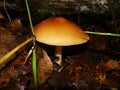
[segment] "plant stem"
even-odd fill
[[[58,57],[58,60],[56,60],[56,63],[61,66],[62,66],[62,46],[56,46],[56,49],[55,56]]]
[[[12,60],[11,58],[14,57],[16,52],[25,45],[32,41],[33,39],[34,38],[30,38],[28,39],[24,42],[22,43],[18,46],[12,50],[2,57],[0,59],[0,69],[4,67],[8,62]]]
[[[33,76],[35,85],[35,89],[38,90],[38,84],[37,77],[37,73],[36,60],[36,48],[33,49],[32,58],[32,64]],[[28,2],[29,1],[25,0],[27,10],[30,24],[32,32],[33,36],[34,34],[34,30],[33,26],[30,12]],[[35,40],[33,40],[33,44],[35,45]]]
[[[101,35],[110,36],[114,36],[119,37],[120,35],[120,34],[110,33],[97,32],[87,31],[84,32],[90,34]]]
[[[27,10],[29,19],[30,26],[31,26],[32,33],[34,36],[34,30],[31,17],[30,11],[29,7],[28,2],[29,1],[25,0]]]

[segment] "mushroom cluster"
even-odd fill
[[[39,42],[50,45],[56,46],[56,51],[55,56],[59,57],[59,60],[57,62],[61,67],[62,63],[62,46],[66,46],[75,45],[81,44],[87,42],[89,40],[89,36],[77,25],[70,21],[62,17],[51,17],[49,18],[44,20],[35,26],[34,28],[36,39]]]

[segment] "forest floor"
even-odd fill
[[[90,39],[87,43],[80,45],[65,47],[63,47],[63,65],[59,66],[55,61],[56,58],[54,56],[55,47],[53,46],[48,46],[37,42],[37,48],[38,46],[37,53],[37,58],[38,80],[39,90],[59,90],[63,89],[76,90],[119,90],[120,88],[120,71],[119,56],[119,52],[113,52],[108,49],[106,49],[108,44],[108,37],[104,36],[90,35]],[[0,90],[34,90],[34,85],[32,67],[32,57],[30,56],[25,64],[22,64],[25,60],[32,45],[32,43],[30,43],[26,46],[25,46],[21,49],[14,55],[10,58],[11,60],[5,67],[1,69],[0,74]],[[10,24],[11,23],[4,23],[4,25],[0,24],[0,53],[0,57],[4,56],[7,53],[24,41],[31,35],[31,31],[29,26],[25,26],[20,23],[19,20],[15,19],[13,25],[13,30]],[[47,57],[51,58],[49,59],[49,61]]]

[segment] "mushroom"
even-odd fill
[[[89,36],[78,26],[72,22],[62,17],[52,17],[47,19],[46,19],[41,22],[42,23],[37,24],[34,28],[36,39],[39,42],[50,45],[56,46],[56,51],[55,56],[59,57],[59,60],[56,61],[61,67],[62,63],[62,46],[66,46],[75,45],[81,44],[87,42],[89,40]]]

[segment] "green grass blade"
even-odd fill
[[[36,90],[38,90],[37,87],[38,87],[37,74],[36,61],[36,49],[37,48],[33,49],[32,58],[33,59],[32,62],[33,75],[34,79],[35,86]]]
[[[38,90],[38,85],[37,76],[37,72],[36,59],[36,48],[33,49],[32,58],[32,64],[33,76],[36,90]],[[28,2],[29,1],[25,0],[27,10],[30,24],[32,32],[33,36],[34,34],[34,30],[33,26],[30,12]],[[33,43],[35,47],[35,40],[33,40]]]
[[[87,31],[85,31],[85,33],[90,34],[100,35],[109,36],[115,36],[119,37],[120,35],[120,34],[110,33],[97,32]]]

